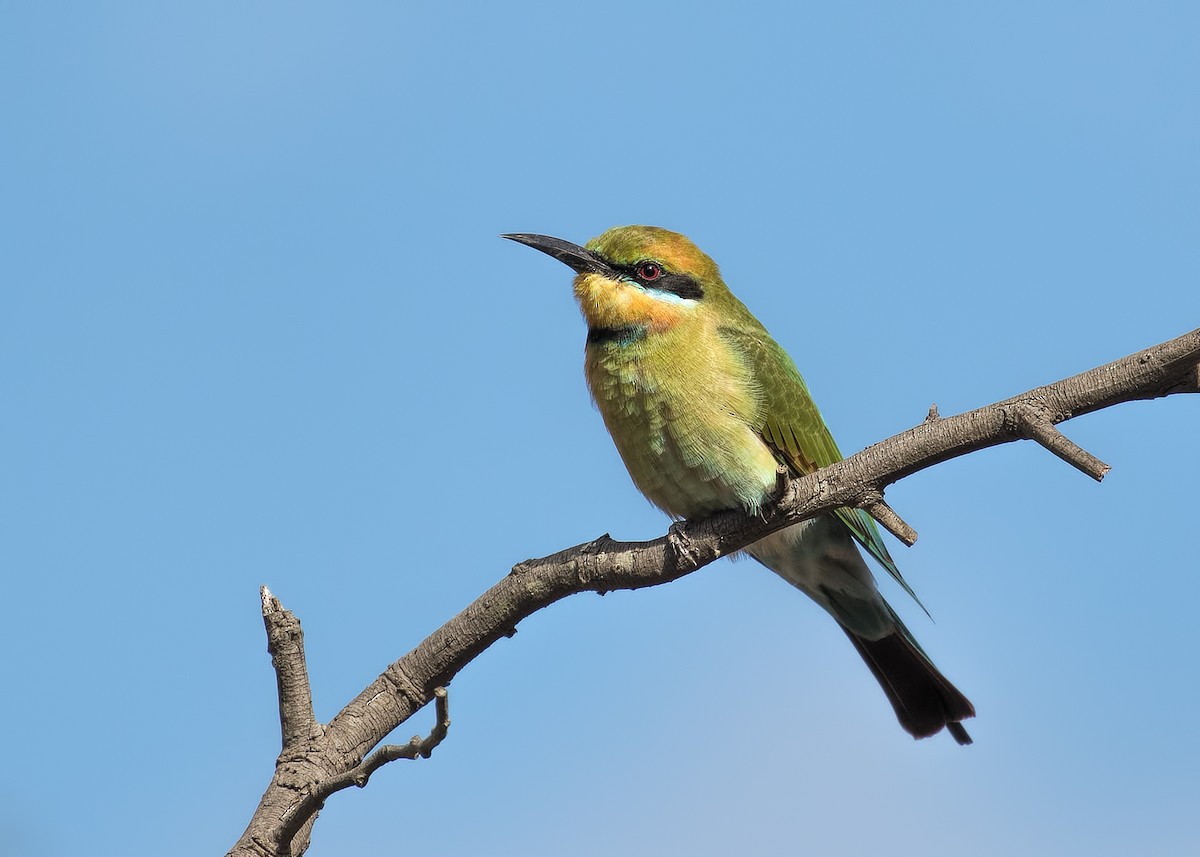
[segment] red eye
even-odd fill
[[[656,280],[661,277],[663,272],[660,266],[652,262],[643,262],[636,269],[637,276],[644,281],[651,281]]]

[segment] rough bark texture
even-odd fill
[[[521,619],[571,594],[647,587],[672,581],[792,523],[844,506],[861,506],[905,542],[915,541],[916,533],[882,502],[883,488],[904,477],[954,457],[1015,440],[1031,438],[1093,478],[1101,479],[1109,467],[1064,437],[1054,426],[1068,419],[1125,402],[1200,390],[1200,330],[1089,371],[961,415],[941,419],[933,407],[923,423],[799,480],[781,476],[778,501],[756,518],[733,512],[672,526],[668,535],[650,542],[623,543],[605,536],[544,558],[523,562],[409,653],[394,662],[326,725],[315,721],[298,620],[263,588],[263,615],[278,681],[283,745],[273,776],[249,824],[229,855],[297,855],[307,850],[312,826],[326,796],[350,785],[364,785],[372,770],[390,759],[428,756],[449,725],[442,691],[439,700],[439,725],[429,737],[398,748],[384,748],[365,762],[368,754],[392,731],[432,699],[469,662],[500,638],[511,635]]]

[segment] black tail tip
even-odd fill
[[[973,740],[960,722],[947,722],[946,729],[959,745],[965,746],[973,744]]]

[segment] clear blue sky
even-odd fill
[[[687,233],[721,263],[729,283],[796,359],[846,452],[919,422],[932,401],[948,414],[1014,394],[1177,335],[1200,324],[1200,13],[1192,3],[818,4],[559,4],[67,3],[6,4],[0,15],[0,670],[6,775],[0,787],[0,851],[7,855],[218,855],[237,838],[268,779],[279,744],[273,686],[256,593],[265,582],[304,620],[318,714],[326,720],[358,689],[518,562],[609,532],[620,538],[655,538],[667,522],[634,491],[588,399],[581,374],[583,330],[563,266],[496,235],[530,230],[582,241],[617,223],[654,223]],[[1195,847],[1200,686],[1196,676],[1198,397],[1128,405],[1067,424],[1068,434],[1115,467],[1100,486],[1028,443],[991,450],[909,478],[888,495],[922,539],[896,556],[937,623],[890,591],[927,650],[977,705],[973,747],[909,739],[843,634],[805,598],[751,562],[721,563],[658,590],[576,598],[539,614],[465,670],[451,686],[452,734],[430,761],[385,767],[365,790],[335,795],[319,821],[312,854],[753,855],[1179,855]],[[425,711],[397,737],[429,728]]]

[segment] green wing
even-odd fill
[[[792,359],[763,329],[753,330],[724,327],[719,332],[746,359],[751,376],[758,381],[763,401],[761,435],[778,457],[799,475],[807,474],[843,458]],[[924,606],[904,579],[890,555],[874,520],[862,509],[840,508],[835,511],[855,539],[900,585],[925,611]]]

